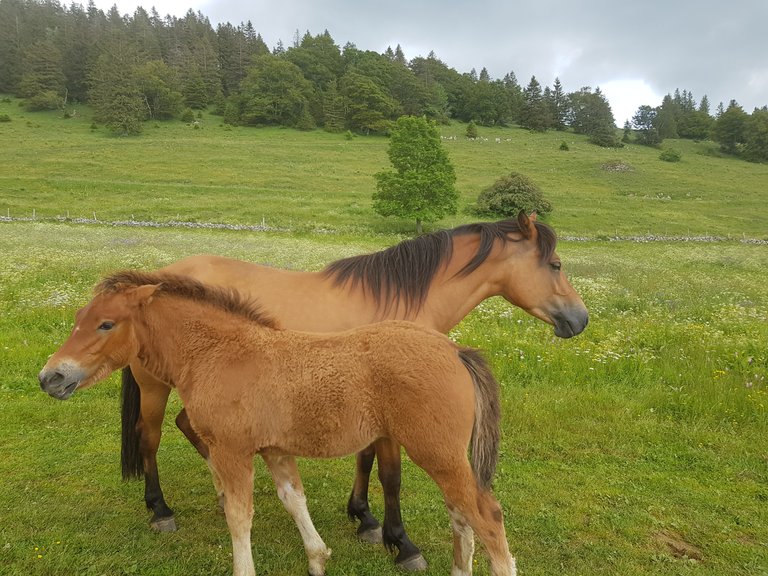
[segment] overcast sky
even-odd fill
[[[428,54],[431,49],[444,63],[462,73],[486,67],[493,79],[513,71],[521,85],[526,86],[534,74],[542,85],[551,86],[557,76],[568,93],[584,86],[599,87],[608,98],[619,127],[643,104],[657,106],[664,95],[678,89],[691,91],[697,104],[706,93],[713,114],[718,104],[734,99],[748,112],[768,104],[768,0],[513,0],[474,0],[462,3],[455,0],[392,0],[374,3],[361,0],[287,0],[267,2],[260,0],[95,0],[96,5],[106,11],[115,3],[122,14],[132,14],[136,6],[155,7],[160,15],[183,16],[189,8],[207,15],[214,27],[221,22],[236,24],[250,20],[271,49],[280,39],[288,48],[297,30],[315,35],[327,29],[340,48],[350,41],[362,50],[382,51],[400,44],[407,59]]]

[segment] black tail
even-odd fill
[[[484,489],[490,488],[498,461],[500,440],[500,388],[487,363],[479,351],[469,348],[461,348],[458,355],[471,375],[475,386],[476,398],[475,421],[473,429],[471,444],[471,464],[479,486]]]
[[[140,478],[144,476],[143,460],[140,451],[139,435],[136,427],[140,414],[140,389],[129,367],[122,369],[122,391],[121,398],[122,432],[121,454],[122,476],[124,480]]]

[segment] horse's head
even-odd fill
[[[134,330],[135,313],[141,305],[150,301],[157,287],[147,285],[98,294],[84,307],[77,312],[74,327],[68,339],[48,360],[39,375],[41,389],[56,398],[63,400],[69,398],[78,388],[85,388],[105,378],[114,371],[127,365],[138,353],[139,349]]]
[[[560,258],[554,250],[555,238],[554,233],[548,227],[537,226],[535,213],[529,217],[522,211],[518,217],[521,238],[503,244],[499,265],[501,275],[497,278],[500,284],[499,293],[510,302],[537,318],[554,326],[555,335],[564,338],[569,338],[582,332],[588,324],[588,312],[581,298],[571,285],[562,270]]]

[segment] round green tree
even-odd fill
[[[516,172],[512,173],[499,179],[490,187],[481,192],[477,200],[476,209],[479,214],[485,215],[509,217],[516,217],[521,210],[528,214],[534,211],[543,215],[552,211],[552,205],[544,199],[541,190],[529,177]]]
[[[388,155],[394,170],[384,171],[375,174],[377,189],[373,196],[375,211],[381,215],[415,219],[418,234],[422,232],[422,223],[436,221],[457,211],[458,192],[455,187],[456,178],[453,167],[441,142],[437,127],[424,117],[404,116],[398,119],[391,134]]]

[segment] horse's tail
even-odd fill
[[[498,461],[500,440],[500,394],[499,385],[492,373],[486,361],[478,350],[467,348],[459,348],[459,354],[460,358],[471,375],[475,386],[476,403],[474,424],[471,443],[471,465],[480,489],[490,489]]]
[[[122,426],[121,459],[122,469],[122,476],[124,480],[143,477],[144,468],[139,445],[140,438],[136,427],[140,414],[140,398],[142,394],[129,366],[122,370],[121,412]]]

